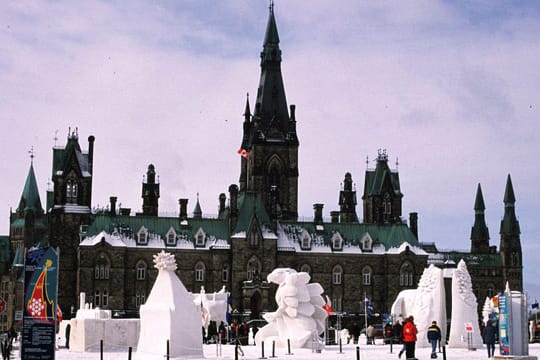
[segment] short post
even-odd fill
[[[339,354],[343,354],[342,347],[342,340],[340,336],[339,341]]]
[[[100,359],[103,360],[103,339],[101,339],[100,342]]]
[[[170,354],[170,341],[171,340],[167,339],[166,346],[166,359],[169,360]]]
[[[272,343],[272,354],[271,358],[275,358],[276,357],[275,354],[275,340],[273,340]]]
[[[356,360],[360,360],[360,348],[358,345],[356,348]]]
[[[238,344],[236,341],[235,346],[235,360],[238,360]]]
[[[446,348],[443,344],[442,350],[443,356],[443,360],[446,360]]]
[[[287,339],[288,352],[287,355],[293,355],[291,352],[291,350],[290,339]]]
[[[261,357],[258,359],[266,359],[264,352],[264,341],[261,341]]]
[[[393,337],[394,336],[390,337],[390,353],[394,352],[393,351]]]
[[[132,358],[132,347],[129,347],[128,350],[128,360],[131,360]]]

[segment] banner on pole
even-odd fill
[[[21,357],[26,360],[42,359],[45,360],[54,360],[55,356],[55,348],[57,292],[58,262],[58,256],[56,252],[52,247],[47,248],[37,249],[27,252],[25,259],[24,293],[23,314],[23,323],[21,347]]]

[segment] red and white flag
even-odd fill
[[[242,148],[241,148],[236,152],[246,159],[248,158],[248,151]]]

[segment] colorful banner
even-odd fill
[[[510,337],[509,330],[510,326],[509,311],[509,306],[508,302],[512,300],[506,295],[508,294],[502,294],[498,296],[499,302],[499,331],[500,353],[502,355],[510,355]]]
[[[23,315],[23,323],[21,347],[21,358],[27,360],[54,360],[55,356],[56,313],[57,299],[58,256],[55,250],[50,248],[37,249],[27,252],[25,259],[25,267]]]

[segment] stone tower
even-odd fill
[[[523,290],[522,269],[522,253],[520,239],[520,226],[515,214],[515,197],[510,174],[508,173],[504,198],[504,203],[505,209],[503,218],[501,222],[500,231],[500,251],[503,268],[504,283],[508,282],[511,289],[521,291]]]
[[[49,206],[49,242],[51,246],[60,248],[59,269],[59,276],[62,280],[62,285],[58,290],[58,301],[61,308],[66,310],[77,304],[78,291],[77,286],[77,249],[81,238],[85,233],[88,225],[91,221],[91,204],[94,142],[94,136],[88,136],[88,152],[82,152],[79,142],[78,132],[70,130],[65,148],[57,147],[53,148],[53,164],[52,171],[53,191],[48,197],[52,202]]]
[[[364,216],[364,223],[369,224],[395,224],[401,222],[402,208],[402,199],[403,195],[400,189],[399,173],[390,169],[388,165],[388,158],[386,150],[379,150],[378,153],[376,168],[374,170],[370,169],[366,170],[363,200]]]
[[[154,165],[150,164],[147,169],[146,178],[142,185],[142,192],[143,204],[142,208],[143,212],[143,215],[154,216],[158,216],[158,202],[160,195],[160,186],[159,182],[156,182],[156,174]]]
[[[476,254],[485,254],[489,253],[489,238],[489,231],[485,221],[485,206],[481,186],[482,185],[478,184],[474,208],[475,212],[475,219],[474,224],[471,230],[471,253]]]
[[[356,188],[353,189],[353,184],[352,177],[350,173],[346,173],[345,176],[342,189],[339,196],[340,216],[340,222],[345,223],[358,222],[358,218],[356,212],[357,199],[356,194]]]
[[[273,6],[271,6],[264,40],[263,49],[260,55],[261,59],[261,72],[253,116],[250,111],[249,98],[246,102],[244,118],[242,143],[239,152],[241,156],[240,193],[255,192],[261,195],[267,212],[275,219],[296,220],[298,216],[297,209],[298,185],[298,149],[299,143],[296,132],[295,106],[291,105],[289,114],[281,70],[281,51],[279,47],[279,38],[274,13]]]

